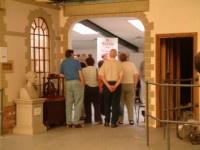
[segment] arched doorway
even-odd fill
[[[153,23],[148,21],[148,18],[147,18],[145,13],[141,12],[125,13],[120,11],[111,14],[109,13],[106,14],[106,13],[95,15],[90,15],[70,16],[66,16],[69,18],[67,18],[63,28],[62,29],[61,33],[63,38],[61,42],[62,43],[61,48],[63,51],[61,51],[61,59],[64,58],[64,49],[71,48],[71,31],[74,24],[82,20],[84,20],[88,18],[110,17],[133,17],[138,19],[143,23],[145,30],[145,47],[144,51],[145,69],[145,76],[146,80],[153,81],[155,81],[154,77],[151,76],[152,72],[151,74],[152,71],[154,75],[155,69],[154,64],[152,64],[151,60],[152,58],[155,59],[155,53],[152,49],[151,46],[154,42],[152,35],[151,37],[151,33],[153,30]],[[149,104],[153,107],[150,107],[150,112],[156,113],[155,112],[156,110],[155,105],[155,101],[151,101],[152,104]],[[152,99],[156,98],[154,96],[155,90],[150,89],[149,92],[153,93],[152,94],[148,96],[151,97]],[[156,122],[155,121],[151,121],[150,124],[150,126],[156,126]]]

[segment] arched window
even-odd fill
[[[42,89],[43,77],[47,77],[50,72],[50,56],[49,31],[47,25],[44,20],[43,18],[37,17],[33,22],[31,26],[31,32],[30,36],[31,42],[31,70],[32,70],[37,73],[38,77],[38,81],[37,85],[39,85],[38,92],[39,90],[39,95],[42,95]]]

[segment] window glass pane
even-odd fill
[[[43,72],[44,72],[44,61],[40,61],[40,71]]]
[[[45,37],[41,36],[40,41],[40,47],[44,47],[44,38]]]
[[[39,49],[37,47],[35,50],[35,59],[38,60],[39,60]]]
[[[45,51],[45,60],[49,59],[49,49],[46,48]]]
[[[40,60],[43,60],[44,56],[43,53],[44,55],[44,50],[42,49],[40,49]]]
[[[45,68],[46,72],[49,72],[49,61],[45,61]]]
[[[47,36],[43,37],[46,39],[44,39],[45,41],[45,47],[49,47],[48,38]]]
[[[40,68],[39,61],[35,61],[35,71],[38,72],[41,70],[38,68]]]
[[[35,31],[35,34],[39,35],[37,34],[39,34],[39,30],[41,30],[37,27]]]
[[[40,27],[39,33],[40,35],[44,35],[43,32],[43,31]]]
[[[38,40],[39,42],[39,36],[37,35],[35,35],[35,40],[34,38],[35,45],[33,46],[38,47],[39,45]]]

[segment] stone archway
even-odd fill
[[[138,19],[143,23],[145,30],[145,46],[144,50],[145,70],[145,79],[146,81],[155,82],[155,78],[154,78],[150,75],[155,74],[155,64],[152,63],[152,58],[155,59],[155,52],[152,48],[152,44],[154,44],[154,38],[151,34],[154,28],[154,24],[153,22],[149,22],[148,18],[147,18],[145,13],[141,12],[134,12],[132,13],[125,13],[105,14],[95,15],[75,16],[69,16],[67,19],[62,31],[61,30],[61,35],[63,35],[63,38],[61,42],[61,49],[65,50],[66,49],[71,48],[71,42],[70,35],[72,28],[72,27],[75,23],[88,18],[92,18],[109,17],[133,17]],[[148,104],[152,107],[149,107],[150,111],[149,113],[157,114],[156,113],[156,108],[155,104],[156,100],[152,100],[154,101]],[[154,99],[155,91],[156,90],[150,89],[149,90],[150,94],[148,95],[150,99]],[[150,126],[156,126],[156,121],[152,120],[150,120]],[[65,51],[61,52],[61,59],[64,59],[64,52]]]

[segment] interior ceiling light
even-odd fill
[[[128,22],[137,28],[142,31],[144,31],[144,27],[141,21],[139,20],[128,20]]]
[[[81,34],[97,34],[99,33],[95,31],[80,23],[79,23],[75,24],[75,26],[73,28],[73,30]]]

